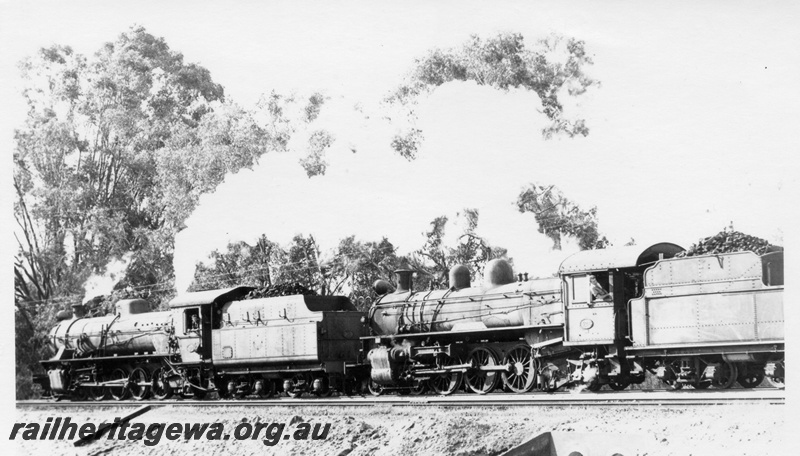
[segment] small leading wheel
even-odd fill
[[[510,371],[502,373],[501,377],[505,386],[511,391],[517,393],[524,393],[530,391],[534,386],[536,375],[535,361],[532,355],[530,346],[520,344],[512,348],[505,356],[503,363],[509,366]]]
[[[415,379],[408,393],[413,396],[417,396],[425,394],[428,390],[428,386],[427,382]]]
[[[108,390],[104,387],[88,387],[86,390],[86,396],[89,400],[94,401],[100,401],[107,400],[109,396]]]
[[[501,378],[496,371],[483,371],[479,369],[482,367],[494,367],[498,365],[497,358],[495,354],[488,348],[484,347],[477,347],[472,350],[468,356],[468,362],[471,362],[474,368],[467,372],[465,376],[465,382],[468,389],[473,392],[480,394],[487,394],[493,391]]]
[[[157,400],[164,400],[170,398],[173,393],[173,389],[170,385],[164,378],[165,372],[163,368],[157,368],[152,375],[151,386],[152,396]]]
[[[88,393],[88,389],[83,387],[79,387],[70,393],[70,400],[73,401],[85,401],[87,398]]]
[[[107,387],[103,386],[91,386],[85,388],[87,399],[94,401],[102,401],[108,399],[110,395]],[[96,377],[98,382],[103,381],[99,375]]]
[[[739,369],[739,374],[737,380],[740,385],[744,388],[754,388],[761,384],[765,376],[762,368],[755,366],[742,365]]]
[[[130,374],[129,388],[133,399],[139,401],[146,399],[149,396],[151,388],[151,384],[149,376],[147,372],[144,368],[138,367]]]
[[[463,374],[460,372],[451,371],[451,372],[444,373],[432,376],[429,381],[430,388],[439,395],[449,395],[458,390],[463,380]],[[460,362],[457,358],[442,354],[440,357],[441,365],[442,367],[454,364],[460,364]]]
[[[715,379],[711,381],[715,388],[726,389],[731,387],[735,383],[738,376],[738,370],[735,364],[723,361],[720,366],[718,375],[715,375]]]
[[[130,390],[128,385],[129,381],[129,374],[127,370],[123,368],[117,368],[110,373],[109,380],[116,382],[108,387],[111,396],[116,400],[119,401],[126,399],[130,396]]]
[[[379,396],[383,394],[384,390],[383,386],[379,384],[373,380],[370,379],[367,386],[370,394],[374,396]]]

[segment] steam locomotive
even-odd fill
[[[648,370],[672,388],[728,388],[737,382],[744,388],[756,387],[767,377],[779,386],[784,382],[783,251],[759,256],[752,252],[674,258],[683,248],[668,242],[645,247],[631,246],[579,252],[564,259],[555,278],[528,280],[527,275],[515,274],[507,261],[497,258],[486,265],[483,283],[473,286],[468,268],[459,265],[451,269],[448,290],[413,291],[411,269],[396,270],[396,289],[382,279],[373,285],[378,297],[368,312],[358,312],[347,297],[296,295],[250,299],[252,288],[244,287],[189,293],[174,298],[168,311],[150,313],[148,302],[139,299],[118,301],[115,315],[87,319],[79,307],[50,331],[49,340],[58,353],[42,363],[47,373],[40,383],[54,395],[93,400],[181,396],[200,398],[213,391],[221,398],[288,396],[396,392],[400,394],[421,394],[429,390],[446,396],[462,389],[483,395],[498,389],[510,392],[551,391],[578,384],[593,392],[605,385],[618,391],[643,381]]]

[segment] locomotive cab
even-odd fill
[[[658,260],[672,257],[683,249],[679,246],[669,243],[659,243],[644,249],[638,246],[629,246],[618,248],[581,251],[567,258],[561,265],[559,273],[562,279],[566,317],[565,345],[584,345],[625,343],[628,335],[625,317],[628,300],[638,297],[643,287],[642,280],[644,269]]]
[[[644,380],[644,373],[641,367],[627,360],[624,347],[630,346],[627,312],[628,301],[639,296],[643,289],[643,273],[646,268],[659,260],[672,257],[684,249],[673,243],[658,243],[645,248],[638,246],[581,251],[565,259],[560,266],[559,273],[561,278],[565,317],[564,346],[574,347],[583,351],[582,359],[574,362],[575,368],[571,375],[574,381],[587,384],[593,389],[608,383],[613,387],[625,388],[631,381]]]
[[[212,328],[220,326],[219,307],[223,303],[243,296],[253,289],[250,287],[237,287],[228,289],[188,293],[178,296],[170,302],[170,308],[179,313],[176,317],[175,326],[175,335],[183,363],[198,363],[211,358],[211,345]]]

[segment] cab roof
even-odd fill
[[[648,247],[636,246],[629,246],[580,251],[566,258],[561,264],[558,274],[567,274],[577,272],[627,268],[635,267],[654,262],[662,258],[669,258],[686,249],[672,243],[657,243]]]

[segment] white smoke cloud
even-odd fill
[[[264,232],[270,240],[287,244],[295,234],[312,234],[323,250],[331,251],[343,237],[354,235],[365,242],[386,237],[404,254],[421,247],[430,222],[439,215],[449,216],[447,235],[452,244],[460,231],[458,214],[465,208],[477,209],[480,215],[477,233],[495,245],[506,247],[518,271],[537,276],[551,276],[562,259],[577,247],[567,241],[563,251],[552,252],[552,242],[540,233],[532,214],[520,214],[513,203],[522,188],[532,181],[549,181],[548,172],[561,164],[543,151],[545,144],[540,134],[548,119],[537,109],[542,106],[536,93],[520,90],[504,92],[470,82],[451,82],[440,87],[417,105],[418,124],[425,138],[416,160],[408,161],[390,148],[390,139],[397,131],[396,123],[379,116],[369,117],[353,108],[353,103],[341,99],[328,101],[310,130],[325,129],[335,137],[335,144],[325,153],[329,165],[325,175],[309,178],[299,164],[306,136],[297,133],[289,147],[292,152],[266,154],[255,168],[228,176],[213,194],[203,196],[198,207],[176,238],[175,255],[176,286],[180,294],[190,285],[196,263],[205,260],[213,249],[224,249],[228,242],[239,240],[251,242]]]
[[[119,259],[112,259],[105,267],[103,274],[97,275],[92,275],[84,284],[85,295],[82,302],[85,303],[96,296],[107,295],[112,291],[114,286],[119,282],[124,275],[133,256],[133,252],[129,252]]]

